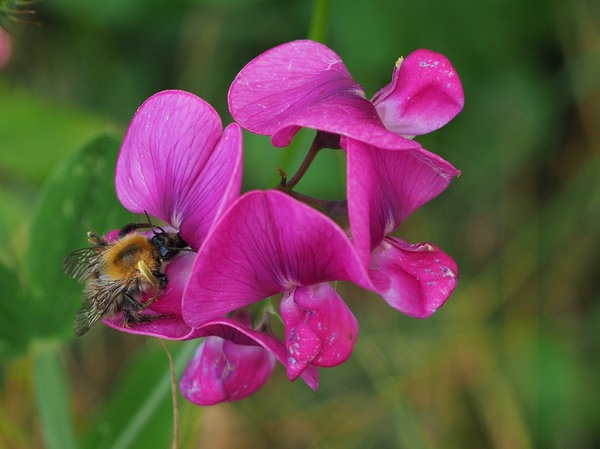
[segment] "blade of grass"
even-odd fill
[[[52,344],[41,344],[34,349],[33,378],[42,435],[48,449],[67,449],[76,448],[76,441],[73,427],[70,403],[69,376],[63,360],[60,346]]]

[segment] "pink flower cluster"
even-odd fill
[[[122,145],[116,171],[116,190],[121,203],[134,214],[146,212],[172,225],[195,252],[182,253],[165,266],[169,282],[162,296],[149,307],[163,317],[124,328],[119,316],[104,319],[107,324],[122,331],[179,340],[204,337],[179,383],[184,396],[200,406],[241,399],[258,390],[272,374],[276,359],[284,366],[291,381],[300,377],[314,390],[319,385],[318,368],[340,365],[350,357],[358,334],[358,322],[331,283],[342,279],[379,294],[393,308],[414,318],[427,318],[443,304],[457,285],[458,271],[453,259],[430,243],[411,244],[391,235],[412,212],[442,192],[460,172],[445,160],[421,147],[412,137],[434,131],[449,122],[463,107],[464,94],[457,74],[446,57],[428,50],[419,50],[396,62],[391,81],[370,100],[351,76],[338,55],[321,43],[305,40],[283,44],[260,55],[245,66],[233,82],[228,95],[230,111],[236,121],[224,129],[216,111],[202,99],[182,91],[163,91],[149,98],[135,114]],[[337,203],[336,214],[319,211],[299,199],[290,188],[240,193],[242,170],[242,127],[251,132],[271,136],[273,146],[287,146],[300,128],[315,129],[318,141],[343,150],[347,156],[347,201]],[[278,336],[270,317],[280,315],[284,330]]]

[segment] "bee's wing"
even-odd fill
[[[83,335],[101,318],[102,314],[92,303],[88,298],[84,298],[84,302],[80,309],[76,313],[73,328],[75,335],[79,337]]]
[[[74,251],[65,258],[62,263],[62,267],[66,274],[72,277],[82,284],[87,278],[90,272],[90,267],[93,261],[98,255],[97,249],[93,247],[79,249]]]
[[[120,306],[124,292],[124,287],[119,283],[110,283],[105,285],[100,289],[94,289],[90,290],[86,287],[82,300],[82,305],[76,313],[73,328],[76,336],[81,336],[87,332],[100,318],[106,314],[113,314]]]

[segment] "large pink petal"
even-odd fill
[[[192,94],[181,91],[163,91],[149,98],[139,109],[133,118],[121,148],[117,164],[115,182],[118,196],[124,206],[136,214],[146,212],[169,223],[179,230],[182,236],[194,249],[198,249],[209,228],[226,203],[230,203],[239,193],[241,182],[241,131],[238,125],[232,123],[223,132],[220,117],[208,103]]]
[[[385,235],[393,231],[415,210],[441,193],[460,172],[449,163],[440,157],[421,148],[404,151],[389,151],[349,139],[342,139],[342,145],[348,152],[348,173],[347,177],[348,205],[353,241],[361,257],[363,263],[367,264],[370,257],[371,250],[379,245]]]
[[[358,322],[341,298],[327,282],[307,287],[299,287],[285,294],[281,302],[280,308],[286,331],[286,344],[288,352],[288,361],[287,372],[290,380],[294,380],[311,364],[324,367],[332,367],[344,363],[351,355],[358,333]]]
[[[306,286],[334,280],[349,280],[366,287],[371,286],[368,276],[346,234],[329,218],[283,193],[276,191],[252,191],[238,199],[209,234],[196,260],[184,295],[183,310],[184,319],[193,327],[197,327],[210,320],[278,293],[287,291],[297,286]]]
[[[458,268],[452,258],[433,245],[426,243],[412,245],[399,239],[386,237],[373,252],[371,263],[371,274],[373,281],[379,292],[389,305],[407,315],[418,318],[426,318],[440,308],[454,290],[458,281]]]
[[[386,148],[399,149],[416,147],[415,143],[387,130],[381,121],[373,104],[367,100],[361,87],[354,81],[338,55],[323,44],[308,40],[299,40],[277,46],[258,56],[243,68],[232,83],[228,97],[230,113],[240,125],[252,132],[272,136],[273,145],[279,147],[287,146],[300,128],[305,127],[350,137]]]
[[[464,94],[461,82],[455,70],[448,59],[442,55],[429,50],[422,49],[412,53],[403,60],[399,60],[394,70],[392,82],[379,91],[373,98],[373,102],[382,121],[389,130],[402,135],[411,136],[426,134],[442,127],[458,114],[462,110],[464,103]]]

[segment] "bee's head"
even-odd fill
[[[178,233],[171,233],[162,231],[164,232],[157,232],[151,239],[151,241],[157,249],[162,260],[164,261],[168,261],[172,259],[181,251],[188,247],[188,245],[181,237]]]

